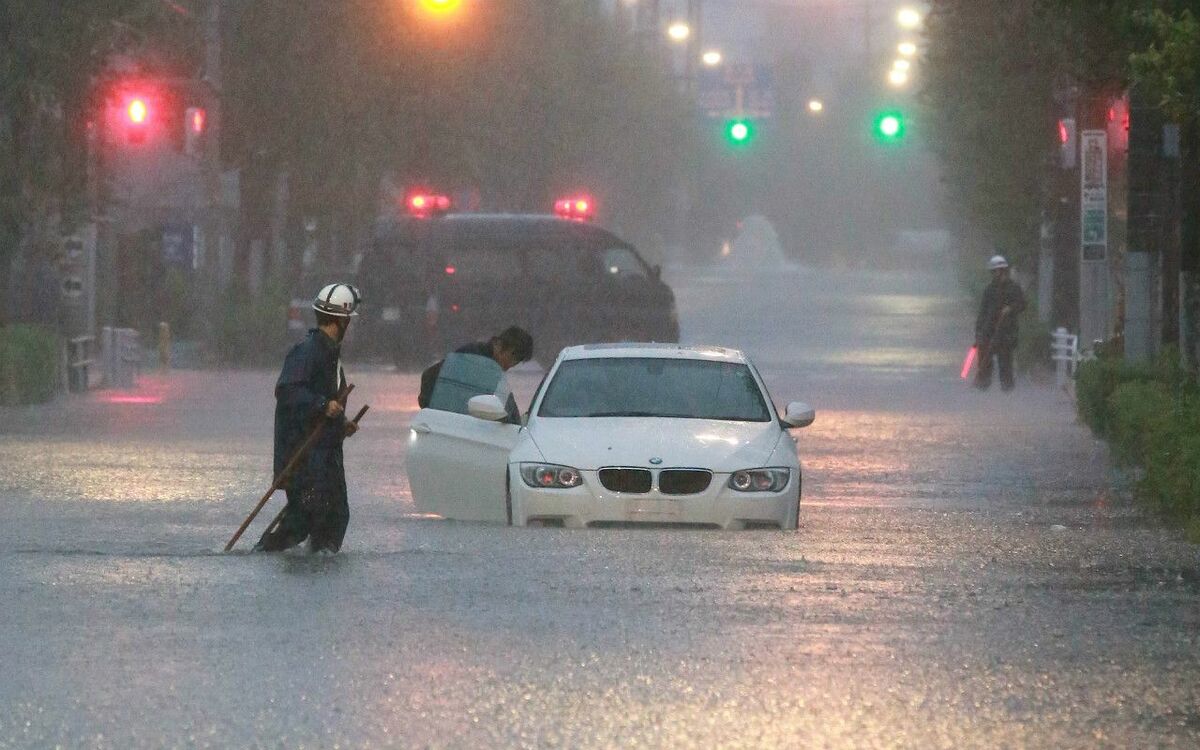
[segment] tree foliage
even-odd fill
[[[60,221],[72,222],[80,212],[85,184],[85,140],[88,121],[94,117],[101,73],[117,54],[139,53],[149,66],[163,64],[162,51],[183,51],[169,42],[186,22],[180,5],[175,11],[158,0],[97,0],[85,3],[55,3],[0,0],[0,102],[0,215],[0,289],[5,288],[10,257],[23,245],[37,246],[47,240]]]
[[[451,191],[477,190],[486,209],[546,211],[556,194],[585,188],[599,197],[608,221],[644,234],[662,222],[680,150],[683,119],[675,87],[652,60],[636,54],[631,40],[617,36],[608,17],[585,0],[504,0],[464,4],[463,16],[450,22],[432,20],[412,10],[416,4],[362,0],[262,0],[240,6],[231,27],[225,101],[230,125],[227,155],[233,164],[251,172],[250,185],[272,185],[271,173],[288,172],[292,195],[290,217],[293,225],[306,215],[348,229],[365,229],[376,210],[380,183],[385,177],[400,187],[420,184]],[[249,231],[262,235],[267,229],[261,215]],[[269,175],[254,180],[255,169]],[[352,241],[343,230],[340,243]]]
[[[1200,117],[1200,18],[1190,9],[1185,8],[1174,14],[1159,7],[1137,16],[1142,28],[1149,32],[1150,42],[1146,48],[1132,56],[1133,70],[1138,80],[1159,96],[1162,108],[1173,119],[1182,123],[1195,123]]]
[[[983,237],[981,255],[995,247],[1022,259],[1034,251],[1055,142],[1055,119],[1069,113],[1071,100],[1119,96],[1132,85],[1145,85],[1158,92],[1168,113],[1175,118],[1195,117],[1200,110],[1200,27],[1190,6],[1199,5],[1195,0],[1022,0],[1000,4],[979,0],[934,0],[928,22],[928,52],[923,95],[932,132],[931,141],[940,156],[960,219]]]
[[[985,257],[996,252],[1007,253],[1023,266],[1036,252],[1042,202],[1044,168],[1055,148],[1055,59],[1053,35],[1044,27],[1037,3],[1026,0],[997,4],[983,0],[934,0],[927,19],[928,52],[922,68],[925,83],[922,98],[929,143],[941,159],[945,182],[960,224],[960,233],[974,239],[972,257]]]

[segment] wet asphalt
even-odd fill
[[[817,424],[799,434],[806,484],[800,531],[794,533],[632,529],[570,531],[459,524],[414,517],[403,466],[418,376],[352,365],[356,401],[373,405],[363,431],[346,449],[353,514],[344,552],[335,558],[245,553],[278,500],[233,555],[219,550],[269,482],[273,372],[147,374],[133,393],[103,391],[0,415],[0,747],[502,747],[1135,748],[1200,746],[1200,549],[1131,504],[1126,475],[1110,466],[1106,449],[1076,423],[1069,395],[1025,379],[1014,394],[973,392],[957,376],[970,339],[971,305],[945,275],[816,271],[781,266],[763,274],[720,268],[672,273],[686,341],[744,347],[758,363],[777,403],[805,399],[819,410]],[[541,374],[515,373],[516,391],[528,395]]]

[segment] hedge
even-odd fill
[[[1109,441],[1117,462],[1141,467],[1144,471],[1138,487],[1138,495],[1157,509],[1195,529],[1200,528],[1200,385],[1179,366],[1177,352],[1168,352],[1151,366],[1132,366],[1115,359],[1104,359],[1083,363],[1079,370],[1076,387],[1078,411],[1081,419],[1099,436]]]
[[[21,324],[0,327],[0,405],[8,406],[41,403],[51,400],[59,389],[60,379],[60,340],[53,330],[45,326]]]

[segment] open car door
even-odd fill
[[[446,357],[431,395],[430,406],[417,413],[411,425],[412,439],[408,453],[407,468],[415,506],[418,511],[457,520],[507,523],[511,521],[507,500],[506,474],[508,459],[522,428],[502,370],[492,358],[475,355],[454,353]],[[468,402],[472,397],[491,394],[509,405],[509,418],[505,421],[490,421],[468,414]]]

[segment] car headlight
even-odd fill
[[[577,487],[582,484],[582,477],[578,469],[559,465],[531,463],[521,463],[519,471],[523,480],[529,487],[543,489],[567,489]]]
[[[786,488],[790,479],[790,468],[764,468],[760,469],[745,470],[734,472],[729,481],[729,488],[739,492],[765,492],[778,493]]]

